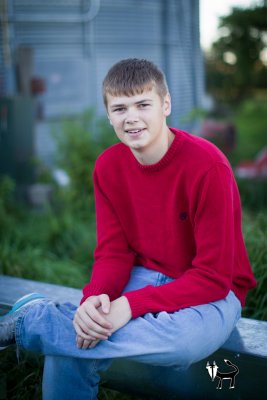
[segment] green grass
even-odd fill
[[[234,165],[243,160],[249,160],[253,159],[261,149],[267,145],[267,98],[255,99],[245,101],[234,113],[233,120],[237,130],[237,145],[230,157],[232,164]]]
[[[19,362],[14,348],[10,348],[0,353],[0,400],[22,400],[41,399],[41,384],[43,364],[43,358],[29,353],[26,356],[24,353],[20,354],[20,362]]]
[[[41,391],[42,383],[43,361],[43,356],[39,356],[28,352],[27,353],[21,352],[19,362],[14,348],[10,348],[0,353],[0,400],[41,400],[42,396]],[[107,389],[100,386],[98,400],[142,400],[140,397],[126,394],[119,393],[119,392]]]
[[[243,312],[244,316],[256,318],[256,319],[267,320],[267,245],[267,210],[262,209],[259,213],[243,212],[243,228],[245,241],[252,266],[257,282],[256,288],[250,291],[247,300],[246,306]]]

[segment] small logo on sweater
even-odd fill
[[[188,215],[187,216],[187,212],[183,211],[185,212],[181,212],[179,216],[179,217],[181,221],[185,221],[186,220]]]

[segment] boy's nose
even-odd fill
[[[137,112],[133,110],[129,110],[126,115],[125,119],[125,123],[128,124],[133,124],[137,122],[138,122],[139,119],[138,114]]]

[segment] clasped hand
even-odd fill
[[[83,349],[91,348],[95,347],[98,342],[102,340],[106,340],[117,330],[126,324],[132,318],[130,306],[126,297],[122,296],[115,300],[110,302],[109,296],[105,294],[103,294],[96,296],[90,296],[77,310],[73,322],[74,327],[77,334],[76,339],[77,347]]]

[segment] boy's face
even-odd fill
[[[137,159],[139,154],[145,155],[154,152],[160,151],[161,145],[165,143],[168,130],[166,123],[166,117],[171,113],[171,101],[168,93],[162,100],[154,87],[151,90],[145,91],[141,94],[137,94],[132,96],[113,96],[107,93],[107,107],[108,117],[119,139],[132,150]]]

